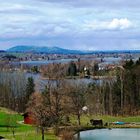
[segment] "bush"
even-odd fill
[[[62,134],[62,140],[74,140],[74,137],[72,132],[70,131],[63,130],[61,136]]]

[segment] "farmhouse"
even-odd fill
[[[27,113],[25,113],[21,116],[24,116],[24,124],[33,124],[33,120],[31,116],[31,113],[25,112]]]

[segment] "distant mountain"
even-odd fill
[[[41,53],[56,54],[79,54],[84,53],[84,52],[76,50],[62,49],[64,48],[54,47],[46,47],[42,46],[44,47],[30,46],[17,46],[13,47],[7,50],[9,52],[30,52]]]
[[[85,51],[75,50],[65,49],[58,47],[50,47],[40,46],[42,47],[38,46],[40,47],[36,46],[29,46],[19,45],[21,46],[16,46],[11,48],[5,51],[10,52],[18,52],[25,53],[29,52],[36,53],[41,53],[56,54],[108,54],[119,53],[117,54],[122,53],[140,53],[140,50],[105,50],[99,51],[101,50],[97,51]]]

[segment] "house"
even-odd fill
[[[90,78],[90,75],[89,77],[90,73],[88,67],[85,66],[84,69],[84,77],[86,78]]]
[[[22,116],[24,117],[24,124],[33,124],[33,118],[31,117],[31,113],[26,112],[26,114],[25,112]]]

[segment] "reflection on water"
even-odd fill
[[[140,140],[140,129],[114,129],[110,130],[106,129],[99,129],[97,130],[92,130],[80,132],[79,134],[75,135],[76,140]]]

